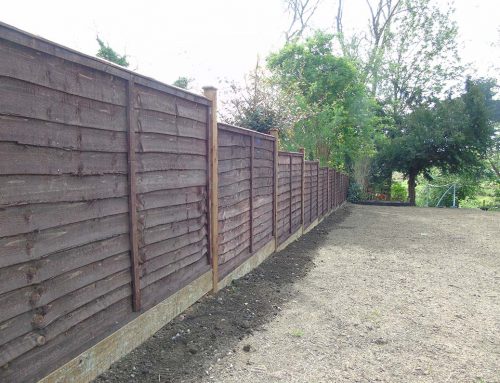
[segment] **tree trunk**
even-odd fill
[[[417,174],[414,170],[410,170],[408,178],[408,192],[409,202],[411,206],[415,206],[416,204],[416,190],[415,192],[416,186],[416,178]]]

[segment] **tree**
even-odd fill
[[[184,89],[189,89],[190,85],[190,83],[194,80],[192,79],[187,77],[181,76],[176,80],[174,81],[172,85]]]
[[[332,52],[332,35],[317,32],[314,36],[307,39],[303,42],[294,41],[286,44],[280,51],[269,56],[268,65],[275,78],[286,94],[294,99],[296,121],[290,134],[295,146],[303,146],[324,164],[349,167],[358,154],[372,150],[370,136],[374,118],[372,101],[366,94],[364,84],[360,83],[359,74],[355,66],[350,60],[334,56]]]
[[[287,42],[300,38],[308,27],[310,20],[315,13],[321,1],[322,0],[284,0],[287,8],[287,12],[293,16],[288,29],[285,33],[285,37]]]
[[[127,60],[127,55],[120,55],[110,47],[108,43],[104,43],[97,35],[96,39],[99,45],[99,49],[96,56],[107,60],[116,64],[124,67],[128,67],[129,63]]]
[[[221,117],[224,122],[261,132],[268,133],[270,129],[278,129],[281,133],[281,144],[286,144],[287,138],[287,130],[293,124],[294,118],[294,114],[292,110],[292,100],[284,94],[278,84],[274,83],[268,72],[261,66],[258,59],[255,68],[245,76],[245,81],[244,85],[239,85],[233,82],[229,86],[230,95],[228,97],[229,100],[224,103],[224,112]]]
[[[465,86],[465,93],[459,97],[442,100],[435,100],[427,105],[422,105],[409,114],[405,116],[401,123],[401,129],[379,154],[383,164],[388,168],[400,171],[408,178],[408,192],[410,203],[415,205],[415,190],[417,176],[422,173],[426,178],[431,178],[431,169],[436,168],[451,174],[467,171],[472,172],[483,166],[488,150],[493,144],[494,127],[492,121],[492,114],[494,81],[490,80],[475,80],[467,79]]]
[[[435,0],[365,0],[370,15],[367,31],[348,36],[344,32],[342,20],[344,7],[343,0],[339,0],[336,21],[337,35],[343,55],[357,62],[363,80],[372,93],[391,113],[396,122],[402,116],[426,100],[441,94],[449,84],[459,79],[463,71],[458,54],[457,41],[457,26],[452,17],[454,10],[450,7],[445,11],[438,7]]]

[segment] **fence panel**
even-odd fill
[[[278,183],[278,216],[277,220],[278,238],[278,243],[281,244],[300,228],[302,219],[302,169],[303,155],[300,153],[286,152],[279,152]]]
[[[274,137],[223,124],[219,124],[219,140],[218,144],[219,156],[219,250],[219,278],[223,278],[273,238],[273,205],[274,159]]]
[[[319,163],[318,161],[305,161],[305,218],[304,218],[306,226],[313,222],[318,216],[318,185]]]
[[[148,308],[188,283],[209,268],[206,249],[206,145],[208,101],[201,97],[190,95],[92,58],[74,52],[0,24],[0,222],[0,367],[0,380],[30,382],[42,377],[122,325],[134,318],[133,307],[140,310],[142,286],[144,308]],[[183,234],[197,229],[196,238]]]
[[[201,275],[209,270],[208,203],[207,193],[208,177],[208,110],[205,105],[173,96],[145,86],[137,85],[133,94],[137,117],[137,183],[139,250],[141,261],[140,280],[144,308],[150,308]]]

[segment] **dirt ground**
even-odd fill
[[[328,218],[315,229],[280,253],[274,255],[253,272],[217,294],[203,299],[98,378],[96,382],[480,382],[500,382],[500,214],[469,210],[362,206],[351,205]]]

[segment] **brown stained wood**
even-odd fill
[[[243,191],[232,194],[230,194],[224,197],[220,197],[219,200],[219,206],[220,208],[224,208],[229,207],[242,201],[249,198],[250,193],[249,189]]]
[[[35,262],[28,262],[0,269],[0,293],[11,291],[26,286],[37,284],[63,273],[79,268],[88,264],[100,261],[106,258],[129,250],[128,233],[104,240],[90,243],[85,245],[56,253],[40,259]]]
[[[94,343],[106,334],[114,330],[121,324],[131,318],[131,302],[130,298],[126,298],[121,301],[113,305],[107,310],[103,310],[88,319],[81,322],[67,331],[46,344],[42,347],[37,347],[17,358],[10,363],[5,368],[0,370],[0,380],[8,382],[24,382],[37,381],[51,371],[69,360],[83,350],[88,347],[88,342]],[[78,341],[68,342],[68,339],[78,339]]]
[[[248,209],[247,211],[242,212],[235,216],[218,222],[219,226],[219,233],[224,233],[237,227],[244,223],[249,221],[250,217],[250,213]]]
[[[141,210],[138,215],[138,218],[141,224],[141,228],[150,228],[159,225],[163,225],[175,222],[179,222],[200,217],[206,213],[206,205],[203,201],[186,204],[164,207],[147,210]]]
[[[220,174],[231,171],[235,170],[244,169],[248,169],[250,166],[250,158],[237,158],[233,159],[219,160],[219,172]]]
[[[141,287],[144,288],[154,283],[171,275],[176,273],[183,268],[186,268],[200,260],[207,262],[206,261],[206,248],[204,248],[205,251],[197,251],[165,266],[148,274],[141,278]]]
[[[100,59],[94,56],[85,55],[79,52],[26,32],[22,31],[4,23],[0,23],[0,38],[32,50],[35,50],[37,54],[45,53],[72,63],[79,64],[104,73],[128,80],[133,76],[136,78],[136,82],[140,84],[166,93],[202,104],[208,105],[208,100],[201,96],[178,88],[161,83],[155,80],[128,70],[123,67],[113,64],[108,61]]]
[[[140,277],[139,254],[139,248],[137,206],[137,194],[138,182],[137,175],[136,152],[135,154],[136,142],[135,131],[137,128],[137,117],[134,105],[135,88],[134,79],[128,81],[127,92],[127,119],[128,141],[128,182],[129,216],[130,256],[132,288],[133,293],[132,297],[133,311],[141,311],[141,297],[139,275]]]
[[[205,106],[198,103],[175,96],[146,86],[136,85],[136,90],[134,96],[135,103],[134,106],[139,109],[156,111],[186,118],[203,123],[207,123],[207,118]]]
[[[19,116],[51,122],[55,122],[98,129],[116,131],[125,131],[126,112],[123,107],[76,96],[15,79],[0,76],[0,103],[1,107],[0,114]]]
[[[205,186],[194,186],[196,187],[191,187],[176,189],[174,193],[170,190],[160,190],[152,192],[139,194],[138,197],[138,206],[139,210],[144,210],[170,206],[182,205],[197,202],[202,202],[207,205],[207,192]]]
[[[251,143],[250,166],[250,187],[249,206],[250,214],[249,221],[250,219],[249,225],[250,237],[249,242],[250,240],[249,249],[250,253],[254,252],[253,251],[253,224],[254,202],[254,185],[255,169],[254,165],[255,149],[255,136],[251,135]]]
[[[230,230],[228,230],[223,233],[219,233],[218,240],[219,238],[219,249],[221,249],[221,246],[232,240],[243,233],[246,232],[250,233],[250,222],[249,220],[244,222],[240,225]]]
[[[197,121],[177,115],[168,114],[164,112],[141,109],[137,109],[138,121],[138,131],[142,133],[157,133],[172,136],[190,137],[205,140],[207,139],[206,123]]]
[[[169,253],[169,252],[177,250],[188,245],[202,241],[207,235],[206,225],[198,230],[186,233],[176,237],[171,238],[158,242],[143,246],[139,250],[141,258],[142,263],[145,263],[157,257],[162,256]]]
[[[127,195],[127,180],[125,175],[85,176],[81,177],[68,175],[56,176],[26,175],[10,175],[6,176],[0,176],[0,207],[30,203],[61,202],[84,201],[107,198],[122,197]]]
[[[22,234],[34,231],[38,231],[92,219],[101,218],[111,215],[126,213],[128,210],[127,199],[122,197],[83,202],[65,202],[41,204],[31,204],[18,206],[8,207],[0,209],[0,222],[4,222],[9,224],[0,225],[0,237]]]
[[[167,269],[170,271],[175,271],[176,263],[182,261],[183,259],[191,257],[195,255],[198,257],[196,260],[206,255],[208,248],[207,249],[208,242],[206,236],[200,240],[200,241],[188,244],[180,248],[171,251],[148,261],[143,264],[141,270],[141,286],[143,287],[149,283],[151,283],[158,279],[165,277]],[[155,273],[155,277],[149,276]],[[158,273],[161,269],[162,271]]]
[[[219,174],[219,187],[222,187],[234,184],[236,182],[238,182],[246,180],[250,180],[251,176],[250,175],[250,169],[239,169],[237,170],[233,170],[228,172],[220,173]]]
[[[247,246],[249,246],[250,235],[249,226],[248,222],[236,230],[223,234],[224,237],[219,244],[219,254],[224,254],[233,249],[241,243],[246,243]]]
[[[137,193],[147,193],[160,190],[171,189],[178,189],[191,187],[204,186],[206,181],[206,174],[204,170],[167,170],[165,171],[158,171],[137,173]]]
[[[121,271],[125,271],[130,266],[130,262],[127,253],[122,253],[98,262],[87,265],[77,270],[62,274],[36,285],[22,288],[0,295],[0,302],[3,307],[9,307],[9,310],[2,310],[0,313],[0,323],[28,311],[38,308],[44,308],[47,312],[50,308],[50,304],[57,299],[62,297],[85,286],[92,284],[92,291],[100,292],[95,289],[95,282]],[[131,281],[129,275],[127,275],[123,282]],[[97,296],[95,294],[89,299],[93,299]]]
[[[144,307],[149,308],[169,297],[169,296],[178,291],[205,273],[210,270],[210,266],[207,262],[206,257],[201,257],[200,259],[189,265],[180,269],[173,273],[168,274],[165,278],[160,279],[144,288],[143,294],[144,298]]]
[[[190,232],[199,230],[207,224],[207,218],[205,213],[199,217],[156,226],[151,228],[144,228],[142,231],[140,245],[143,246],[162,241],[168,239],[181,236]]]
[[[206,156],[202,155],[182,154],[160,153],[136,153],[137,161],[137,171],[140,172],[159,171],[178,170],[201,170],[206,171],[207,167]]]
[[[221,254],[220,259],[220,265],[223,265],[227,263],[233,259],[243,254],[248,254],[249,257],[251,254],[249,250],[249,242],[247,241],[241,240],[239,243],[235,244],[234,248],[230,250],[228,250],[223,254]],[[235,267],[239,265],[235,265],[232,267]]]
[[[0,115],[0,141],[16,143],[22,145],[27,145],[51,148],[66,149],[86,151],[121,153],[126,153],[127,141],[126,132],[107,131],[103,130],[73,126],[14,116],[6,116]]]
[[[218,190],[219,197],[222,198],[231,196],[247,191],[248,191],[249,194],[250,186],[250,182],[249,180],[246,180],[242,181],[238,181],[232,184],[224,186],[221,186]]]
[[[136,152],[154,152],[161,153],[184,154],[190,154],[203,156],[207,155],[206,141],[200,139],[189,137],[181,137],[155,133],[138,133],[137,136]]]
[[[125,153],[114,153],[92,152],[72,151],[59,149],[23,146],[12,143],[0,142],[0,174],[7,175],[25,175],[29,174],[46,175],[70,174],[77,175],[114,174],[126,174],[127,170],[127,161]]]
[[[219,263],[218,244],[218,233],[219,227],[218,223],[219,205],[219,180],[218,176],[219,172],[218,165],[219,160],[218,139],[217,106],[217,90],[213,87],[204,87],[204,93],[205,97],[210,100],[209,112],[206,116],[208,125],[209,139],[208,147],[209,179],[209,220],[208,228],[210,229],[208,241],[210,245],[209,253],[209,257],[212,270],[213,289],[215,293],[218,289],[218,284],[220,277],[218,267]]]
[[[248,198],[233,204],[233,205],[222,208],[219,209],[219,213],[218,220],[221,221],[234,217],[247,211],[251,211],[251,203],[249,199],[250,198]]]
[[[119,214],[113,216],[71,224],[60,227],[47,229],[39,232],[33,232],[16,236],[0,238],[0,267],[6,267],[12,265],[40,259],[52,253],[98,241],[128,232],[127,214]]]
[[[30,324],[30,328],[26,331],[18,334],[18,339],[24,337],[32,330],[42,333],[46,336],[46,341],[50,340],[61,333],[61,326],[63,332],[84,319],[81,314],[82,310],[88,312],[89,307],[96,307],[96,303],[103,309],[115,302],[109,300],[109,295],[115,295],[119,290],[120,294],[120,299],[131,295],[130,280],[130,274],[124,270],[61,297],[37,310],[34,315],[32,311],[27,313],[30,317],[27,319]],[[24,314],[15,318],[23,318]]]
[[[122,106],[126,104],[125,82],[121,78],[81,65],[34,50],[25,48],[5,40],[0,40],[0,76],[15,78],[60,91],[65,93]]]
[[[225,160],[242,159],[248,159],[249,157],[250,151],[250,147],[239,148],[235,147],[219,147],[218,150],[218,157],[221,161]],[[264,159],[263,160],[267,161],[270,159]]]
[[[224,123],[218,123],[218,129],[222,131],[227,132],[235,133],[247,136],[253,136],[262,140],[267,140],[271,141],[272,137],[269,135],[255,131],[255,130],[248,129],[232,125]]]
[[[218,146],[225,147],[237,146],[240,147],[248,147],[251,145],[250,141],[252,136],[234,133],[221,130],[218,136]]]

